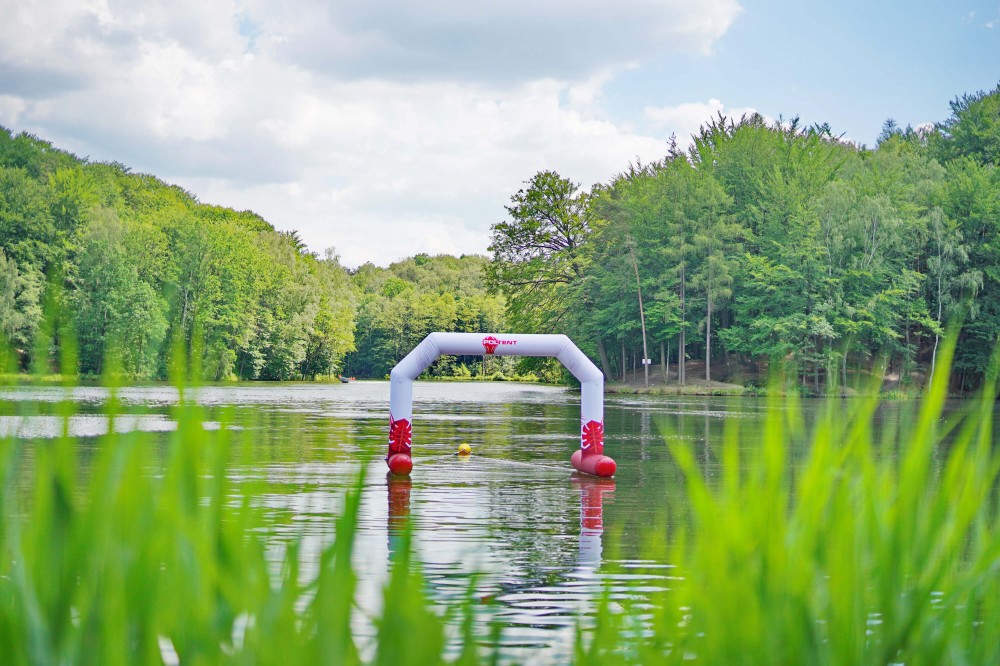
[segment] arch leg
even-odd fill
[[[390,413],[390,421],[388,451],[386,461],[391,472],[396,475],[409,475],[412,469],[412,459],[410,454],[412,435],[411,424],[407,418],[395,419]]]

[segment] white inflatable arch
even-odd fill
[[[552,334],[525,334],[521,335],[499,334],[434,332],[430,334],[392,369],[390,376],[390,420],[387,463],[393,474],[408,475],[412,468],[411,448],[412,432],[412,397],[413,381],[440,355],[555,356],[581,383],[581,446],[572,456],[571,461],[576,470],[603,478],[613,476],[616,466],[614,460],[603,454],[604,429],[603,424],[603,400],[604,378],[600,370],[577,347],[567,336]]]

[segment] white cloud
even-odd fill
[[[736,0],[618,0],[613,9],[603,0],[513,0],[491,3],[445,0],[415,3],[408,0],[383,0],[379,2],[334,2],[309,0],[279,5],[259,0],[245,11],[268,38],[261,43],[274,54],[307,68],[353,76],[447,78],[513,81],[552,76],[578,76],[609,64],[623,64],[659,51],[708,53],[742,10]]]
[[[0,27],[0,62],[13,69],[47,72],[76,80],[98,75],[95,65],[122,65],[137,57],[143,44],[175,45],[213,63],[250,51],[293,66],[339,79],[376,78],[402,80],[437,78],[508,82],[550,77],[575,79],[607,66],[621,66],[660,51],[708,53],[742,10],[737,0],[621,0],[614,6],[614,20],[609,20],[609,4],[595,0],[509,0],[503,3],[471,3],[466,0],[441,0],[417,3],[406,0],[357,1],[297,0],[281,3],[257,0],[207,2],[184,0],[167,3],[152,0],[49,0],[43,3],[2,0],[4,20]]]
[[[9,124],[16,125],[21,115],[27,106],[25,101],[19,97],[7,95],[0,95],[0,118],[8,119]]]
[[[27,130],[93,160],[115,160],[181,185],[207,202],[257,211],[281,229],[298,229],[313,250],[335,245],[349,265],[370,259],[382,263],[416,252],[485,252],[490,225],[500,220],[510,196],[537,170],[552,168],[586,186],[609,178],[637,156],[645,161],[663,157],[663,131],[650,137],[611,120],[601,107],[604,90],[619,72],[662,50],[708,53],[741,10],[735,0],[622,0],[609,21],[607,4],[591,0],[489,4],[440,0],[416,4],[399,0],[372,3],[231,1],[67,0],[27,3],[2,0],[4,20],[0,25],[0,124]],[[647,110],[647,120],[657,128],[693,131],[709,114],[686,106]]]
[[[755,109],[747,107],[735,108],[728,108],[718,99],[712,98],[705,102],[683,103],[675,106],[653,107],[645,107],[644,116],[647,122],[656,131],[676,134],[678,142],[682,147],[688,145],[692,136],[697,134],[701,126],[710,120],[718,118],[720,114],[729,119],[738,120],[744,115],[749,115],[756,113]]]
[[[243,201],[277,225],[301,230],[303,239],[316,249],[335,244],[348,265],[371,259],[379,263],[417,252],[485,252],[490,225],[501,220],[510,195],[537,170],[552,168],[586,186],[607,179],[637,155],[647,160],[663,157],[666,145],[660,140],[624,132],[610,122],[559,100],[579,98],[570,85],[545,80],[501,93],[491,89],[446,84],[416,85],[365,83],[340,84],[298,106],[301,112],[276,129],[276,135],[292,145],[303,169],[295,175],[296,186],[260,185],[228,179],[197,179],[180,183],[206,200]]]

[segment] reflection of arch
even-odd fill
[[[572,571],[554,572],[551,566],[545,567],[517,583],[501,582],[499,590],[480,596],[482,603],[493,601],[500,593],[509,596],[525,593],[535,598],[540,589],[551,589],[553,585],[567,586],[575,591],[579,591],[579,581],[584,578],[592,579],[594,573],[602,564],[604,521],[604,504],[610,499],[613,503],[616,484],[615,479],[575,473],[570,476],[570,485],[580,492],[579,534],[576,566]],[[387,499],[387,525],[388,557],[391,562],[397,561],[406,551],[405,533],[410,521],[410,499],[412,484],[410,477],[387,472],[386,477]],[[510,602],[513,607],[517,605],[517,600]]]
[[[390,561],[395,558],[401,547],[406,547],[401,543],[409,521],[411,481],[408,477],[387,473],[386,478],[388,501],[387,536]]]
[[[581,490],[579,551],[578,564],[581,568],[586,567],[595,569],[602,564],[603,503],[606,494],[613,497],[616,482],[612,479],[594,478],[581,476],[573,478],[572,483]]]
[[[603,454],[604,431],[603,420],[603,398],[604,378],[601,372],[576,346],[566,335],[534,334],[515,335],[435,332],[430,334],[392,369],[390,376],[390,421],[387,463],[394,474],[408,475],[412,468],[411,450],[412,428],[412,385],[417,376],[441,355],[554,356],[581,382],[581,447],[571,456],[571,462],[577,470],[596,476],[611,477],[617,468],[614,460]]]

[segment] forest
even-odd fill
[[[633,379],[645,358],[655,362],[652,371],[673,382],[718,379],[746,383],[763,382],[776,367],[810,393],[852,384],[873,373],[901,388],[918,387],[934,372],[942,337],[952,328],[960,330],[950,388],[959,393],[980,383],[1000,335],[1000,85],[994,91],[963,95],[951,102],[952,117],[933,126],[903,128],[887,119],[873,150],[842,139],[826,125],[801,126],[798,121],[767,123],[759,114],[735,119],[720,116],[703,125],[687,151],[673,141],[662,161],[632,164],[610,181],[585,190],[553,171],[539,172],[510,201],[507,220],[494,225],[487,285],[508,295],[508,324],[523,330],[561,330],[582,341],[610,378]]]
[[[951,117],[934,125],[904,128],[887,119],[873,149],[849,141],[824,124],[804,126],[797,120],[769,122],[757,115],[709,120],[684,150],[673,138],[660,161],[628,164],[613,180],[586,188],[553,171],[537,172],[507,204],[507,218],[493,225],[489,256],[414,256],[381,268],[369,263],[347,270],[331,248],[322,257],[308,249],[295,232],[281,232],[253,212],[202,204],[195,195],[117,163],[91,163],[30,134],[0,128],[0,329],[17,370],[99,377],[111,361],[133,379],[164,379],[172,352],[182,349],[204,380],[302,380],[345,375],[380,378],[430,330],[565,332],[598,362],[609,379],[636,381],[647,358],[661,383],[729,382],[758,384],[777,366],[791,373],[802,390],[818,392],[879,373],[900,388],[918,387],[935,371],[942,338],[952,327],[959,332],[950,388],[958,392],[976,387],[984,375],[1000,333],[1000,86],[991,91],[962,95],[951,102]],[[542,362],[487,367],[481,358],[445,358],[429,372],[458,377],[532,372],[551,380],[560,374]],[[73,339],[75,369],[65,368],[67,341]]]
[[[258,215],[202,204],[191,194],[148,175],[131,173],[123,164],[89,163],[34,137],[0,128],[0,330],[18,368],[43,374],[56,373],[100,376],[109,357],[128,375],[139,380],[166,378],[169,350],[179,348],[195,360],[204,379],[292,379],[330,374],[353,346],[355,298],[351,277],[332,254],[321,258],[307,251],[295,233],[278,232]],[[66,340],[73,340],[78,368],[60,368]]]

